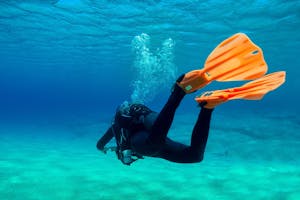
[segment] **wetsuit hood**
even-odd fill
[[[115,123],[119,125],[119,127],[127,129],[134,129],[136,126],[141,125],[144,123],[144,119],[146,115],[147,115],[154,111],[149,109],[149,108],[142,104],[138,104],[134,103],[131,104],[126,101],[125,101],[117,108],[115,118]]]

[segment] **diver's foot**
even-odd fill
[[[186,74],[183,74],[181,75],[177,78],[176,82],[177,83],[173,86],[179,88],[183,91],[184,91],[185,94],[193,93],[197,91],[198,90],[190,91],[185,90],[181,84],[181,81],[185,79],[184,78]]]
[[[179,81],[178,84],[187,94],[189,93],[193,93],[207,85],[210,81],[208,75],[202,70],[194,70],[185,74],[185,75],[182,80]]]
[[[205,111],[204,110],[208,112],[211,112],[216,108],[214,107],[207,106],[207,102],[200,102],[202,103],[198,103],[198,107],[201,107],[201,111]]]
[[[206,101],[198,102],[200,104],[198,104],[201,108],[212,109],[213,109],[217,106],[227,101],[228,100],[222,99],[217,99],[215,100],[210,100]]]

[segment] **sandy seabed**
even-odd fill
[[[172,163],[161,159],[147,158],[138,161],[129,167],[123,165],[116,158],[114,152],[109,152],[105,155],[95,149],[95,143],[107,127],[108,123],[91,123],[62,127],[29,125],[24,127],[2,125],[0,129],[0,199],[7,200],[54,200],[69,200],[101,200],[138,199],[145,200],[149,199],[182,200],[219,199],[238,200],[243,199],[300,200],[300,150],[299,119],[293,116],[285,115],[252,116],[248,114],[242,117],[233,115],[229,118],[219,113],[213,118],[209,140],[204,162],[195,164],[182,164]],[[194,120],[195,116],[189,115],[180,115],[175,120],[175,124],[171,129],[170,136],[188,144]]]

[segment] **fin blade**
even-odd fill
[[[255,100],[259,100],[263,98],[265,94],[276,89],[282,85],[285,81],[286,73],[285,71],[278,71],[280,72],[275,72],[264,76],[260,78],[245,84],[240,87],[226,89],[222,90],[218,90],[209,92],[206,92],[199,96],[194,99],[199,103],[206,101],[207,103],[212,102],[212,106],[216,104],[213,102],[221,102],[221,103],[229,100],[238,99]]]
[[[190,93],[195,91],[203,87],[213,81],[231,81],[252,80],[261,77],[266,73],[268,68],[266,63],[264,59],[262,50],[249,39],[245,34],[241,33],[237,33],[220,43],[211,53],[208,57],[206,61],[203,69],[191,71],[186,74],[183,79],[178,85],[185,90],[186,93]]]
[[[267,72],[267,65],[264,59],[262,50],[249,39],[244,33],[238,33],[220,43],[212,52],[208,57],[205,63],[204,71],[208,73],[210,80],[225,81],[253,80],[262,76]]]

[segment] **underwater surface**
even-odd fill
[[[265,199],[300,200],[300,112],[299,98],[300,34],[300,1],[263,0],[245,1],[150,0],[146,1],[120,0],[109,1],[103,0],[1,0],[0,5],[0,200],[67,199],[85,200],[94,199],[104,200],[119,199],[171,199],[175,200],[222,199]],[[101,153],[96,148],[96,143],[110,125],[117,106],[125,100],[142,102],[154,110],[159,111],[167,100],[174,82],[178,76],[189,71],[202,68],[208,55],[221,41],[238,32],[246,33],[263,50],[269,73],[279,71],[287,71],[286,82],[278,89],[269,93],[260,101],[235,100],[218,106],[213,113],[209,138],[203,162],[194,164],[178,164],[156,158],[147,157],[129,166],[123,165],[116,157],[115,152]],[[179,107],[169,134],[172,139],[189,145],[192,130],[200,109],[193,98],[204,91],[226,88],[245,84],[241,82],[214,82],[200,91],[187,95]]]

